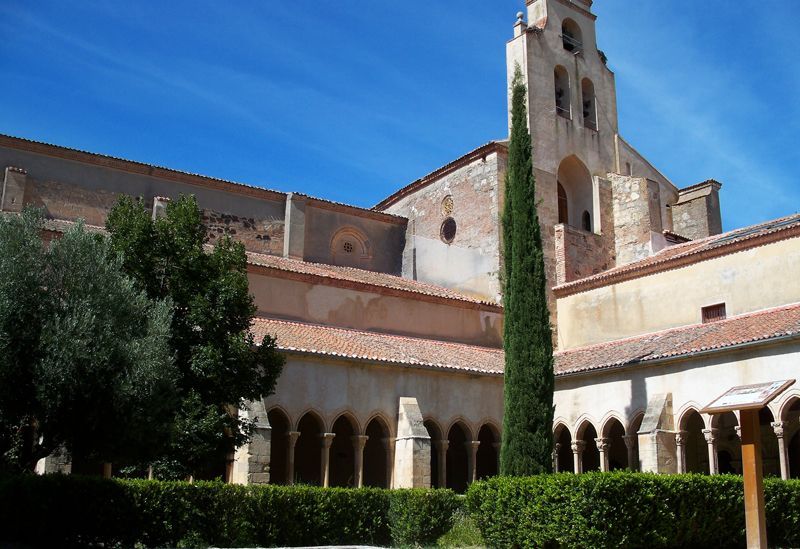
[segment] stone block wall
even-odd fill
[[[722,185],[714,180],[710,180],[679,191],[679,200],[671,208],[672,214],[673,232],[693,240],[699,239],[722,233],[721,211],[719,199],[719,190]]]
[[[556,276],[556,284],[562,284],[590,276],[611,268],[610,259],[604,244],[604,238],[600,235],[574,228],[564,224],[559,224],[554,227],[555,241],[555,252],[557,269]]]
[[[616,264],[622,265],[646,258],[653,252],[652,240],[654,235],[662,235],[661,202],[659,184],[645,178],[609,173],[608,178],[612,186]]]
[[[235,215],[206,209],[202,211],[204,224],[208,227],[209,244],[214,244],[222,235],[227,234],[237,241],[242,242],[248,251],[274,255],[281,255],[283,251],[284,224],[283,220],[265,219],[258,219],[251,217],[242,217]]]

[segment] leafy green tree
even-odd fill
[[[546,281],[540,227],[535,196],[535,182],[532,164],[532,144],[527,125],[526,87],[518,65],[512,84],[512,123],[505,183],[505,202],[503,216],[504,278],[504,337],[505,359],[503,436],[501,450],[501,474],[521,476],[551,471],[551,460],[554,380],[552,338],[546,295]]]
[[[31,469],[36,461],[64,445],[74,460],[120,462],[147,459],[167,440],[158,436],[173,413],[176,374],[169,346],[171,307],[169,300],[153,301],[122,270],[121,260],[104,236],[88,233],[80,223],[47,246],[42,240],[43,217],[39,211],[28,209],[20,216],[0,217],[0,450],[5,468]]]
[[[171,299],[175,304],[170,341],[179,373],[179,404],[175,418],[170,451],[163,456],[160,465],[170,464],[171,475],[210,476],[215,465],[248,440],[255,420],[240,417],[235,411],[247,408],[247,403],[271,395],[285,360],[276,350],[274,339],[267,337],[256,343],[249,329],[257,309],[248,290],[247,261],[244,246],[224,235],[211,250],[205,245],[207,232],[194,196],[183,196],[167,205],[165,215],[155,220],[137,201],[129,197],[121,198],[110,213],[107,224],[113,247],[123,255],[125,271],[135,278],[152,299]],[[169,476],[168,470],[162,470],[161,476]]]

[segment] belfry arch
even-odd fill
[[[560,222],[564,222],[562,218],[566,216],[566,223],[572,227],[590,231],[597,225],[595,215],[592,177],[589,171],[577,156],[571,155],[562,160],[558,168],[557,179],[559,202],[558,207]],[[566,205],[562,204],[566,198]]]

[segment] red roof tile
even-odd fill
[[[742,315],[717,322],[687,326],[625,339],[555,353],[555,365],[556,375],[564,375],[636,364],[670,358],[675,358],[701,352],[721,350],[739,345],[789,336],[800,336],[800,303]]]
[[[770,242],[800,235],[800,213],[702,239],[666,247],[657,253],[642,260],[615,268],[581,279],[554,287],[557,296],[561,297],[647,275],[658,272],[675,268],[765,244]]]
[[[255,265],[284,272],[301,274],[324,280],[333,280],[351,283],[369,289],[380,290],[385,289],[474,304],[500,312],[502,308],[499,304],[460,293],[451,289],[393,275],[354,268],[315,263],[263,254],[248,252],[248,261],[251,265]]]
[[[258,341],[268,334],[277,338],[277,347],[283,351],[401,365],[412,367],[438,369],[492,376],[502,376],[505,355],[501,349],[379,333],[264,318],[256,318],[251,330]]]

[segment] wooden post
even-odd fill
[[[763,486],[762,463],[759,416],[759,411],[755,409],[740,410],[741,431],[741,445],[744,482],[744,493],[746,520],[746,536],[748,548],[767,548],[767,542],[764,493]]]

